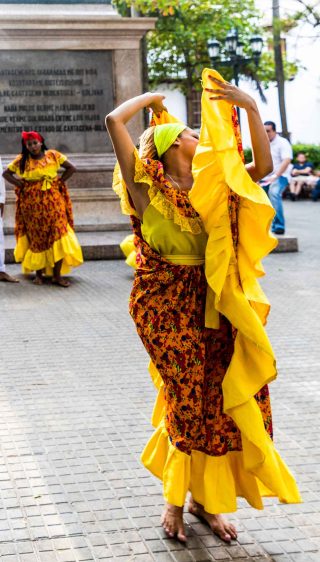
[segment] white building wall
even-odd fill
[[[167,108],[169,112],[179,119],[185,123],[187,122],[187,114],[186,99],[184,95],[178,90],[174,88],[167,84],[163,84],[157,88],[158,92],[166,96],[166,98],[163,103]]]

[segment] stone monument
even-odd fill
[[[142,66],[141,41],[147,31],[155,26],[154,18],[121,18],[107,1],[97,0],[62,3],[55,0],[22,3],[17,0],[5,3],[0,1],[0,154],[5,165],[20,151],[20,133],[22,129],[28,130],[37,129],[45,138],[47,146],[64,152],[77,167],[78,172],[69,182],[78,230],[115,230],[122,227],[127,219],[120,214],[118,201],[111,189],[111,181],[114,162],[112,147],[104,126],[104,117],[114,106],[129,98],[142,92]],[[14,225],[14,195],[12,186],[7,185],[7,199],[5,225],[10,232]],[[143,130],[143,116],[139,115],[130,125],[135,141]]]

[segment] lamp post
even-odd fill
[[[220,66],[225,66],[232,67],[233,71],[233,77],[235,85],[239,86],[239,74],[241,67],[248,63],[253,61],[258,66],[263,44],[263,40],[261,36],[257,35],[252,35],[249,40],[252,56],[245,56],[244,51],[245,44],[239,40],[238,31],[235,27],[227,34],[223,48],[220,42],[213,38],[208,41],[208,50],[212,65],[215,67]],[[240,125],[240,113],[239,108],[237,108],[239,123]]]

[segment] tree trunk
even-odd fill
[[[281,43],[280,20],[280,9],[279,4],[280,0],[272,0],[272,7],[273,19],[272,23],[273,31],[274,55],[276,80],[278,92],[278,97],[282,131],[282,136],[290,140],[290,136],[288,131],[287,122],[285,100],[285,83],[283,63],[282,54]]]
[[[142,89],[143,93],[149,91],[148,65],[147,62],[147,45],[146,36],[144,36],[141,40],[141,61],[142,83]],[[144,109],[144,125],[146,129],[149,125],[150,117],[148,112]]]
[[[187,123],[190,128],[193,128],[194,123],[193,106],[193,76],[192,69],[189,63],[187,61],[186,63],[186,75],[187,73],[186,85],[187,89],[186,93],[187,105]]]

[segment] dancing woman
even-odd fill
[[[276,377],[274,354],[263,327],[270,306],[255,278],[264,274],[260,260],[275,247],[276,241],[268,232],[274,214],[266,195],[256,182],[272,170],[269,143],[254,100],[235,86],[225,82],[217,72],[205,69],[203,73],[202,120],[200,135],[169,115],[163,105],[164,95],[149,92],[123,103],[105,118],[118,161],[114,177],[114,189],[119,194],[123,212],[131,216],[135,239],[137,268],[130,300],[130,311],[141,339],[151,359],[150,372],[159,392],[151,420],[156,430],[142,453],[142,462],[153,474],[162,479],[165,502],[162,524],[168,536],[186,541],[183,519],[183,509],[188,489],[191,493],[189,511],[206,520],[214,532],[227,542],[237,537],[236,529],[221,514],[236,511],[236,496],[243,496],[254,508],[263,509],[261,496],[278,496],[282,502],[300,502],[295,481],[273,446],[271,412],[267,383]],[[242,150],[234,105],[244,108],[248,116],[254,161],[245,167],[241,158]],[[143,108],[151,108],[154,112],[152,124],[141,136],[138,153],[125,125]]]
[[[68,287],[71,283],[62,276],[70,271],[70,268],[81,265],[83,261],[81,248],[73,230],[73,217],[71,200],[65,183],[76,171],[74,166],[68,161],[67,157],[55,150],[47,148],[43,137],[36,131],[22,133],[22,151],[8,167],[3,174],[5,179],[16,187],[16,216],[15,233],[17,242],[14,254],[17,262],[22,262],[22,272],[27,273],[35,270],[36,274],[34,281],[35,285],[42,285],[44,272],[48,275],[52,275],[52,281],[59,286]],[[60,167],[64,168],[62,175],[57,175]]]

